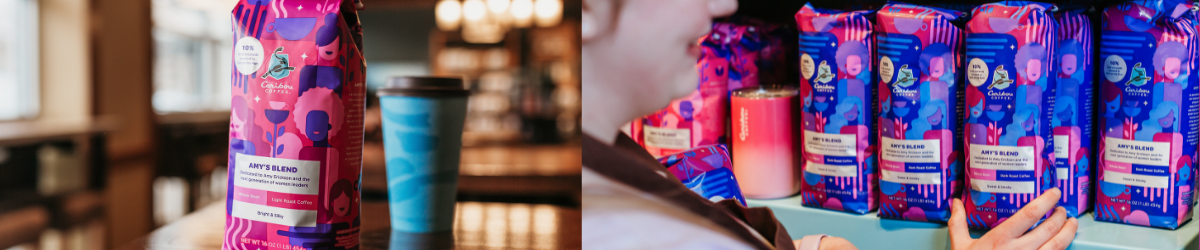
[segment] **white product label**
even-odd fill
[[[828,156],[857,156],[857,142],[856,135],[852,134],[828,134],[805,130],[804,135],[804,141],[806,153],[810,153]]]
[[[912,163],[940,163],[941,154],[940,149],[940,140],[897,140],[886,137],[881,137],[882,157],[884,160],[897,162]]]
[[[1057,179],[1062,180],[1064,180],[1069,179],[1070,175],[1068,172],[1070,170],[1067,168],[1056,168],[1056,171]]]
[[[1063,135],[1055,135],[1053,137],[1055,158],[1060,159],[1068,159],[1069,157],[1068,152],[1070,144],[1070,137]]]
[[[317,213],[314,204],[320,189],[320,166],[318,161],[310,161],[274,158],[242,154],[238,153],[235,158],[236,162],[234,176],[234,195],[230,214],[241,218],[289,226],[315,226]]]
[[[1134,164],[1162,166],[1169,166],[1170,143],[1136,141],[1113,138],[1106,138],[1105,153],[1106,160]]]
[[[1103,181],[1116,184],[1129,185],[1154,188],[1168,188],[1170,183],[1167,176],[1155,176],[1134,174],[1105,170],[1104,175],[1104,179]]]
[[[815,163],[810,161],[806,165],[806,171],[812,173],[826,176],[843,177],[857,177],[858,170],[856,165],[831,165]]]
[[[1117,55],[1111,55],[1105,59],[1103,67],[1103,73],[1108,81],[1113,82],[1118,82],[1125,78],[1127,71],[1127,67],[1126,63],[1123,58]]]
[[[971,168],[998,170],[1019,170],[1030,171],[1035,170],[1036,157],[1034,148],[1029,146],[1024,146],[1020,147],[1014,146],[991,146],[987,145],[971,144],[970,147],[969,158]]]
[[[971,179],[971,189],[976,191],[996,193],[1035,193],[1035,183],[1031,181],[1020,182]]]
[[[690,129],[684,128],[680,129],[660,128],[647,125],[643,126],[644,142],[646,146],[668,149],[686,149],[691,148]]]
[[[891,83],[892,78],[894,75],[894,66],[892,61],[888,56],[883,56],[880,60],[879,67],[879,71],[882,83]]]
[[[885,181],[908,184],[928,184],[941,185],[941,173],[917,173],[901,172],[886,170],[881,170],[881,179]]]
[[[248,36],[240,39],[236,42],[234,49],[234,62],[236,70],[243,75],[252,75],[262,65],[265,55],[262,45],[259,40],[253,37]]]
[[[317,210],[302,210],[282,208],[245,202],[234,200],[232,206],[230,215],[240,218],[295,227],[314,227],[316,224]]]
[[[815,73],[815,67],[814,62],[809,54],[805,53],[801,55],[800,62],[800,67],[802,75],[805,79],[811,79],[813,74]]]
[[[236,168],[234,184],[236,186],[281,193],[317,195],[319,190],[320,166],[318,161],[310,161],[274,158],[242,154],[238,153],[236,157]]]
[[[989,76],[990,70],[985,62],[979,58],[972,58],[967,67],[967,77],[968,81],[971,85],[976,87],[981,86],[985,83]]]

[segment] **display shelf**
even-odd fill
[[[804,235],[823,234],[845,238],[861,249],[950,249],[947,227],[940,224],[884,219],[878,218],[875,212],[864,215],[857,215],[800,206],[801,198],[796,196],[788,198],[771,200],[761,200],[747,199],[749,206],[765,206],[771,208],[780,222],[784,225],[793,238],[798,239]],[[1095,221],[1091,212],[1079,217],[1079,227],[1076,238],[1069,249],[1197,249],[1200,230],[1195,221],[1190,221],[1177,230],[1169,230]],[[973,237],[979,238],[979,232],[973,232]]]

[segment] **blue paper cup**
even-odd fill
[[[461,140],[469,93],[460,78],[398,77],[390,79],[378,92],[381,107],[391,226],[396,231],[422,233],[451,231],[453,225]]]

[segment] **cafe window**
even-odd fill
[[[230,1],[152,0],[152,17],[153,21],[152,34],[154,46],[153,77],[154,93],[152,99],[154,110],[159,113],[221,111],[229,110],[230,81],[228,77],[231,73],[229,65],[232,42],[229,36],[230,22],[229,6],[234,4]]]
[[[0,52],[0,120],[12,120],[33,118],[38,115],[39,109],[38,58],[37,5],[35,0],[0,0],[0,35]]]

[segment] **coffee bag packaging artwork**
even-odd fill
[[[734,199],[743,205],[747,204],[732,170],[732,164],[729,152],[724,144],[715,144],[691,149],[659,159],[660,163],[667,167],[669,171],[687,187],[701,196],[714,202],[726,199]]]
[[[1095,220],[1171,229],[1177,228],[1192,217],[1194,174],[1196,159],[1198,109],[1200,105],[1200,89],[1195,82],[1197,49],[1194,11],[1188,1],[1131,1],[1119,3],[1106,8],[1102,14],[1103,25],[1099,53],[1102,115],[1098,124],[1101,128],[1097,198]]]
[[[695,147],[724,143],[728,116],[729,88],[732,80],[742,84],[740,75],[733,72],[733,63],[740,60],[732,56],[736,50],[733,45],[740,41],[745,30],[734,26],[717,23],[709,35],[700,39],[702,53],[697,65],[699,76],[699,83],[696,90],[687,96],[673,101],[665,108],[653,114],[634,120],[631,125],[631,136],[655,157],[667,156]],[[740,66],[753,66],[753,63],[738,65]]]
[[[298,0],[280,1],[242,0],[233,8],[232,95],[227,200],[223,249],[358,249],[361,149],[363,132],[364,62],[361,51],[360,28],[354,4],[350,1]]]
[[[965,110],[966,190],[963,195],[969,227],[986,229],[995,227],[1045,191],[1055,186],[1054,149],[1051,122],[1055,101],[1057,66],[1053,52],[1057,42],[1055,22],[1050,12],[1055,6],[1035,2],[1010,1],[982,5],[974,9],[967,25],[965,69],[966,76]]]
[[[959,176],[962,168],[961,135],[961,125],[956,114],[959,110],[961,53],[964,35],[962,29],[955,25],[964,14],[956,11],[899,3],[887,4],[878,12],[875,36],[879,99],[878,128],[879,132],[880,200],[879,217],[920,221],[945,222],[949,219],[952,196],[961,190]]]
[[[877,208],[876,146],[874,139],[876,86],[872,64],[874,11],[865,10],[845,12],[833,10],[818,9],[806,4],[795,16],[800,34],[800,90],[804,153],[802,190],[803,205],[851,213],[864,214]]]
[[[1054,59],[1059,73],[1055,76],[1057,87],[1053,114],[1050,120],[1053,131],[1056,176],[1056,184],[1062,191],[1060,205],[1065,208],[1069,216],[1076,217],[1091,209],[1092,194],[1091,189],[1095,176],[1092,172],[1095,164],[1093,137],[1094,120],[1093,115],[1094,97],[1093,64],[1092,23],[1089,17],[1084,14],[1084,8],[1061,11],[1055,15],[1059,25],[1057,33],[1058,41]]]

